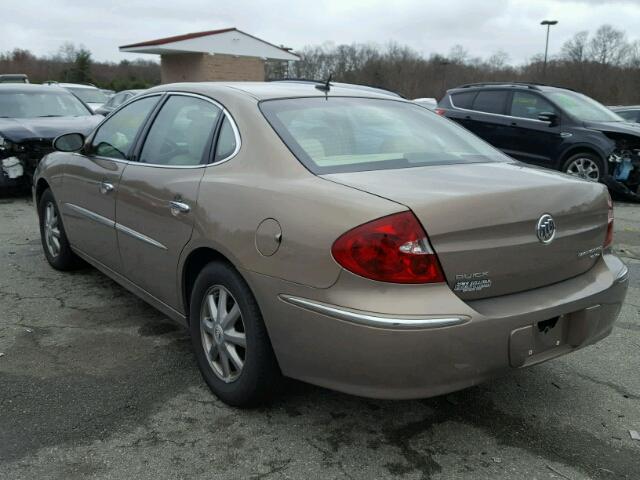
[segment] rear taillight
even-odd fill
[[[351,272],[366,278],[384,282],[403,283],[410,284],[444,282],[445,279],[437,257],[430,247],[427,235],[413,213],[407,211],[401,213],[390,215],[359,226],[345,233],[334,242],[332,249],[333,256],[340,265]]]
[[[607,248],[612,246],[613,242],[614,226],[614,220],[613,203],[610,195],[608,195],[608,220],[606,236],[604,241],[603,248]]]
[[[445,109],[441,108],[435,108],[434,111],[436,113],[439,115],[444,115],[445,111]]]

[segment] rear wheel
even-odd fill
[[[241,407],[255,406],[266,401],[276,393],[281,383],[281,374],[257,303],[252,293],[240,275],[229,264],[214,262],[206,266],[196,279],[190,303],[190,332],[199,369],[212,392],[229,405]]]
[[[45,256],[49,264],[54,268],[58,270],[66,271],[75,269],[82,265],[80,258],[71,250],[56,202],[51,190],[46,189],[39,200],[38,208],[41,239]]]
[[[577,153],[579,154],[572,155],[565,163],[563,167],[564,172],[584,179],[597,182],[600,181],[604,173],[604,164],[601,158],[595,154],[589,153]]]

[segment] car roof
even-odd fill
[[[164,91],[176,91],[197,93],[214,97],[218,94],[228,95],[233,94],[253,98],[258,101],[263,100],[286,98],[317,97],[332,96],[392,99],[403,102],[403,98],[392,96],[386,92],[382,93],[374,91],[336,85],[332,85],[328,93],[316,88],[320,84],[297,82],[199,82],[195,83],[179,83],[162,85],[149,89],[144,93],[150,93]]]
[[[0,92],[15,93],[28,93],[47,92],[51,92],[53,86],[36,84],[8,83],[0,83]],[[68,93],[70,93],[63,89],[57,89]],[[53,85],[54,88],[58,85]]]
[[[640,110],[640,105],[634,105],[630,106],[613,106],[609,107],[611,110],[616,111],[637,110]]]
[[[447,92],[457,92],[471,90],[494,89],[501,89],[505,88],[508,89],[529,90],[542,92],[549,91],[567,90],[572,91],[571,89],[567,88],[550,85],[536,83],[516,82],[483,82],[481,83],[477,83],[465,84],[448,90]]]
[[[96,87],[91,85],[82,84],[68,83],[54,83],[50,85],[52,86],[56,86],[65,88],[69,87],[78,88],[84,88],[89,89],[100,90]]]

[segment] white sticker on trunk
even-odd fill
[[[484,279],[480,280],[468,280],[455,282],[454,291],[463,293],[480,291],[480,290],[491,287],[492,283],[490,279]]]

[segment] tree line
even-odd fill
[[[377,86],[398,92],[408,98],[427,97],[441,98],[447,89],[466,83],[500,81],[536,82],[560,86],[583,92],[605,104],[640,104],[640,41],[630,42],[624,32],[609,25],[603,25],[594,32],[578,32],[562,46],[558,54],[550,56],[545,70],[542,54],[535,56],[521,65],[512,66],[508,53],[500,51],[486,58],[474,57],[461,45],[456,45],[446,54],[432,54],[427,57],[408,47],[392,43],[383,48],[366,44],[306,46],[299,53],[301,61],[288,63],[268,62],[266,69],[267,79],[298,78],[325,80],[331,74],[335,81]],[[118,63],[94,61],[89,50],[66,43],[53,55],[39,57],[26,50],[19,49],[0,54],[0,73],[26,73],[34,84],[49,80],[63,82],[91,83],[103,88],[118,90],[133,88],[146,88],[160,83],[160,67],[157,62],[149,60],[122,61]]]
[[[137,59],[133,61],[123,60],[118,63],[93,61],[91,52],[83,47],[78,47],[70,43],[62,46],[56,54],[45,56],[37,56],[28,50],[18,49],[0,54],[0,73],[26,73],[32,83],[41,83],[47,81],[52,81],[76,83],[90,83],[102,88],[112,89],[118,91],[128,89],[147,88],[160,83],[160,67],[157,62]]]
[[[441,98],[446,89],[467,83],[499,81],[534,82],[560,86],[580,91],[608,105],[621,104],[640,104],[640,41],[628,42],[625,32],[604,24],[592,34],[586,31],[578,33],[564,44],[558,54],[550,57],[545,71],[542,53],[519,66],[510,65],[508,53],[500,51],[487,58],[472,57],[462,45],[455,45],[448,54],[433,54],[426,58],[411,48],[391,43],[384,48],[362,44],[309,46],[300,51],[301,60],[290,65],[287,72],[283,72],[282,66],[272,65],[269,72],[270,77],[286,75],[290,77],[313,79],[327,79],[330,73],[335,81],[372,85],[395,91],[408,98],[427,97]]]

